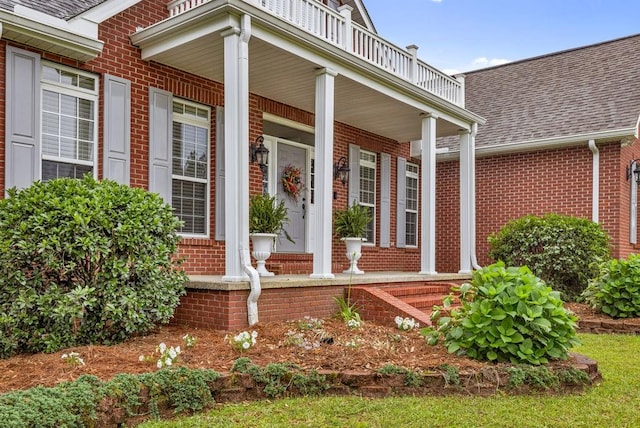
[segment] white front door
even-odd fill
[[[294,145],[278,140],[277,145],[276,176],[274,182],[278,199],[284,202],[288,210],[289,223],[284,228],[295,243],[290,242],[284,235],[280,236],[276,246],[276,252],[288,252],[301,253],[306,251],[306,231],[307,217],[310,207],[308,199],[309,191],[307,167],[308,149],[304,146]],[[296,198],[291,194],[287,193],[283,185],[282,178],[286,167],[291,167],[300,169],[300,176],[303,187]]]

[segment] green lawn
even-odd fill
[[[604,381],[581,395],[561,396],[496,396],[488,398],[476,397],[441,397],[370,399],[337,397],[290,399],[226,405],[201,415],[171,421],[142,424],[144,428],[173,427],[399,427],[590,427],[640,427],[640,336],[581,334],[582,345],[573,350],[597,360]]]

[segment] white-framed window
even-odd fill
[[[375,244],[376,228],[375,213],[376,215],[376,171],[377,157],[376,153],[360,150],[359,170],[360,176],[359,181],[360,185],[359,194],[359,205],[370,210],[372,219],[368,226],[366,232],[366,244]]]
[[[417,247],[418,243],[418,203],[419,175],[419,168],[417,164],[406,163],[405,190],[405,199],[406,203],[405,216],[405,242],[406,246]]]
[[[210,151],[210,109],[206,106],[174,98],[173,103],[172,136],[172,205],[174,212],[185,224],[177,231],[181,234],[200,237],[208,235],[209,221],[209,195],[210,177],[209,173]]]
[[[97,111],[99,78],[95,75],[60,65],[43,61],[41,72],[41,108],[42,120],[41,131],[42,181],[64,177],[79,178],[88,173],[96,176],[97,143]]]

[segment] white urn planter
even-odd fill
[[[350,263],[349,268],[342,273],[355,274],[364,274],[364,272],[358,268],[357,263],[361,256],[361,251],[362,243],[367,240],[364,238],[347,237],[341,239],[345,242],[346,248],[346,256]]]
[[[275,238],[279,235],[270,233],[254,233],[250,235],[252,240],[253,246],[252,256],[256,259],[256,270],[260,276],[274,276],[274,272],[270,272],[266,269],[265,262],[270,256],[273,249],[273,245]]]

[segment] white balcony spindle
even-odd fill
[[[359,57],[375,66],[410,82],[452,103],[464,107],[464,77],[453,78],[417,59],[417,46],[412,45],[403,50],[381,38],[364,27],[352,21],[352,8],[348,6],[340,6],[337,12],[315,0],[243,0],[246,2],[262,9],[273,15],[282,19],[325,41]],[[173,0],[167,4],[170,17],[185,13],[212,0]]]

